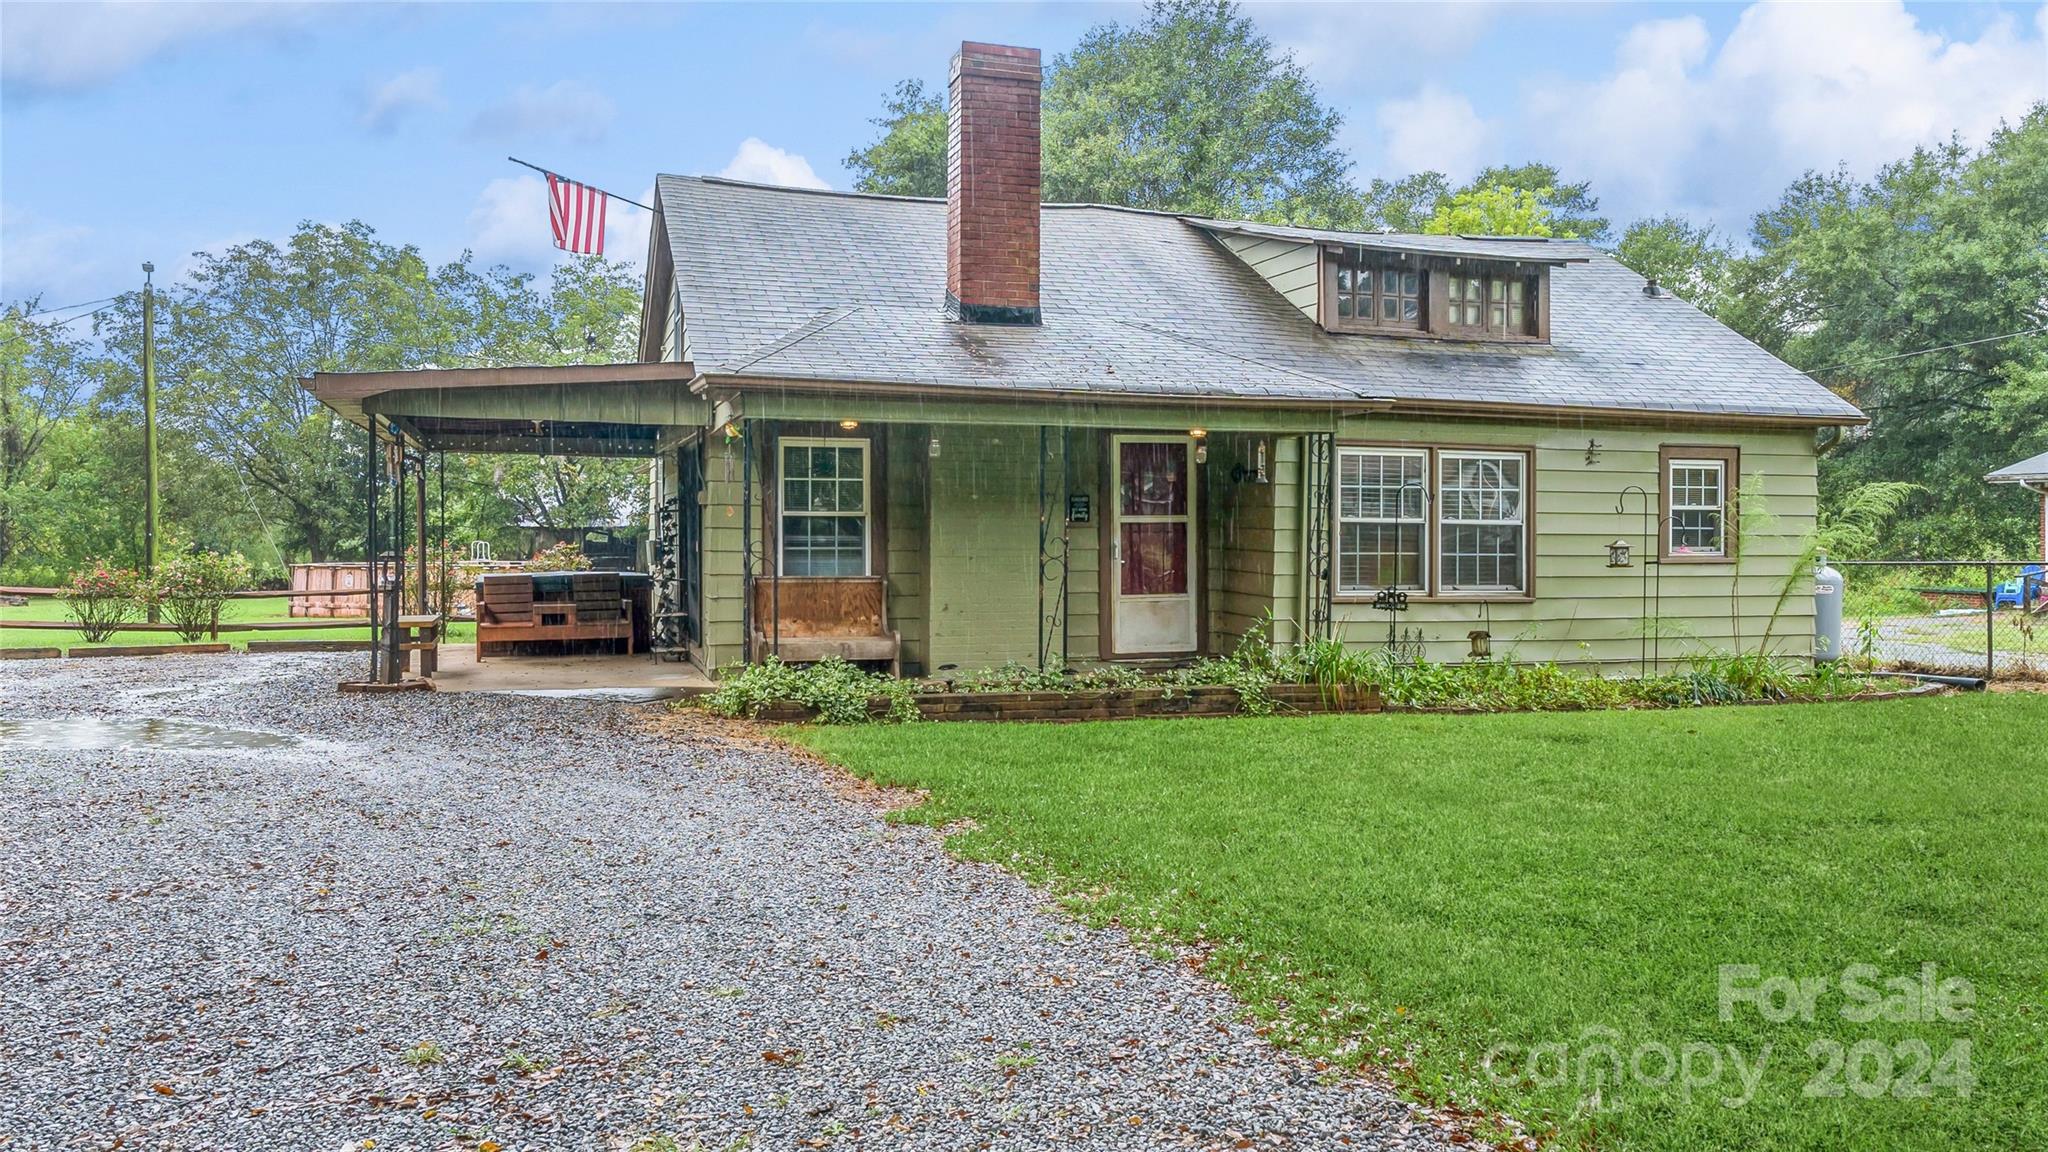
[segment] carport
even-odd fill
[[[518,454],[651,459],[681,438],[702,433],[709,406],[688,390],[695,369],[686,362],[318,373],[303,383],[316,399],[362,430],[367,448],[363,515],[376,595],[372,596],[370,683],[398,685],[410,662],[407,640],[420,640],[445,608],[433,589],[447,586],[445,483],[445,454]],[[686,689],[709,682],[687,662],[687,639],[696,623],[679,592],[695,556],[672,534],[678,515],[657,516],[656,564],[647,627],[655,641],[643,659],[564,657],[551,676],[547,658],[517,658],[512,664],[482,664],[469,652],[423,648],[422,675],[444,690]],[[416,545],[421,563],[406,571],[407,544]],[[438,536],[442,570],[425,562]],[[430,492],[439,494],[439,512],[429,519]]]

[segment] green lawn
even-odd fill
[[[222,640],[242,649],[250,639],[271,640],[359,640],[369,638],[366,625],[346,625],[328,628],[223,633]],[[66,630],[0,628],[0,648],[55,647],[92,647],[78,631]],[[286,598],[232,600],[221,613],[224,624],[290,619]],[[41,597],[30,600],[27,606],[0,606],[0,624],[16,620],[66,620],[63,601]],[[115,634],[106,643],[112,646],[179,643],[176,633],[153,631],[126,631]],[[474,640],[474,623],[456,621],[450,625],[446,643],[468,643]]]
[[[961,854],[1015,866],[1064,893],[1082,914],[1167,940],[1217,942],[1208,967],[1292,1043],[1352,1063],[1377,1063],[1420,1099],[1478,1101],[1571,1148],[2048,1148],[2048,695],[1970,695],[1879,703],[1604,713],[1145,721],[1064,726],[947,724],[795,730],[796,738],[874,780],[931,791],[910,819],[977,822],[949,842]],[[1862,1023],[1843,1017],[1847,966],[1874,965],[1859,987],[1922,971],[1968,980],[1977,998],[1966,1019]],[[1746,1001],[1720,1016],[1721,966],[1748,964],[1762,977],[1824,978],[1811,1018],[1772,1022]],[[1601,1040],[1641,1066],[1590,1100]],[[1964,1099],[1955,1088],[1957,1041],[1966,1041],[1974,1087]],[[1692,1089],[1665,1073],[1659,1047],[1690,1062]],[[1744,1103],[1734,1055],[1760,1078]],[[1829,1042],[1854,1059],[1830,1075]]]

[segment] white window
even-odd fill
[[[779,440],[780,470],[780,573],[788,577],[840,577],[869,575],[870,497],[868,441],[790,437]]]
[[[1669,460],[1667,484],[1670,513],[1668,551],[1671,556],[1718,557],[1726,555],[1727,467],[1725,461],[1716,459],[1680,459]]]
[[[1525,589],[1526,547],[1525,516],[1527,459],[1523,454],[1443,451],[1438,456],[1439,590],[1445,593],[1492,592],[1520,593]]]
[[[1371,592],[1389,588],[1416,590],[1426,589],[1427,453],[1421,449],[1343,448],[1338,455],[1338,592],[1345,593]]]

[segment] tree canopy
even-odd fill
[[[1222,216],[1338,226],[1356,225],[1360,209],[1348,176],[1349,160],[1335,142],[1342,116],[1322,103],[1304,69],[1274,46],[1236,6],[1219,0],[1161,0],[1137,24],[1103,23],[1088,30],[1076,47],[1048,64],[1042,104],[1043,194],[1049,201],[1102,203]],[[904,81],[886,99],[878,138],[846,159],[859,190],[929,196],[945,195],[945,104],[916,81]]]
[[[365,223],[302,225],[284,242],[254,241],[200,254],[182,280],[161,287],[158,306],[159,457],[165,534],[181,543],[241,550],[273,576],[289,561],[361,555],[363,436],[313,399],[300,382],[315,372],[631,360],[641,295],[635,268],[592,256],[562,265],[545,285],[502,268],[477,268],[468,255],[435,268],[415,248],[383,242]],[[13,305],[0,320],[0,443],[8,448],[0,470],[0,570],[24,581],[52,582],[88,555],[135,561],[141,551],[140,293],[114,300],[96,320],[93,340],[35,320],[33,301]],[[609,522],[644,507],[644,474],[632,461],[452,456],[447,463],[450,508],[457,533],[511,547],[515,525],[568,528]]]

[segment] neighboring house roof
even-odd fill
[[[1582,244],[1430,238],[1431,243],[1526,247],[1572,261],[1552,269],[1551,345],[1494,344],[1327,334],[1205,232],[1229,225],[1168,214],[1090,205],[1046,205],[1042,214],[1041,326],[968,325],[945,317],[946,213],[945,201],[778,188],[716,178],[660,176],[656,185],[694,365],[709,378],[897,385],[990,392],[1343,404],[1358,401],[1634,411],[1848,423],[1863,419],[1853,406],[1679,299],[1644,297],[1642,277]],[[1378,234],[1335,233],[1346,242],[1384,241]]]
[[[1994,483],[2014,483],[2048,481],[2048,451],[1989,473],[1984,479]]]

